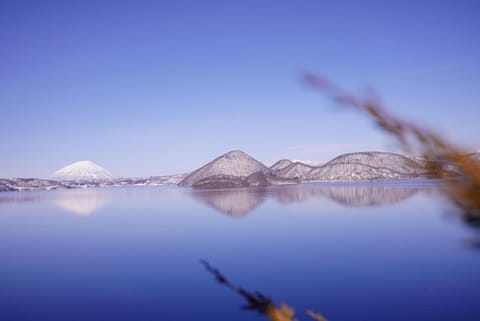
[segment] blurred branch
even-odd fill
[[[240,287],[234,285],[224,276],[221,273],[218,269],[213,267],[205,260],[200,260],[200,262],[206,269],[209,273],[213,274],[217,282],[227,287],[244,298],[247,302],[247,305],[243,306],[242,309],[256,311],[266,316],[272,321],[299,321],[294,318],[294,310],[283,303],[279,308],[272,299],[257,291],[253,292],[249,292]],[[310,310],[306,313],[313,319],[319,321],[327,321],[321,314],[312,312]]]
[[[472,157],[462,148],[448,141],[437,133],[392,115],[379,100],[373,97],[363,98],[353,95],[339,86],[320,76],[308,74],[303,77],[307,84],[320,92],[326,95],[336,103],[343,106],[354,109],[367,115],[382,130],[394,138],[406,152],[411,154],[420,153],[425,159],[424,166],[432,178],[441,179],[445,194],[462,212],[463,216],[466,221],[475,225],[480,225],[480,162]]]
[[[368,98],[362,98],[352,94],[325,78],[316,75],[308,74],[303,78],[307,84],[333,100],[337,104],[354,109],[367,115],[382,130],[394,138],[407,153],[412,154],[418,153],[422,155],[425,161],[422,167],[429,173],[431,178],[440,179],[443,186],[443,193],[459,208],[465,221],[474,226],[480,227],[480,161],[473,158],[462,148],[448,141],[437,133],[395,116],[388,111],[380,101],[373,96]],[[241,296],[248,302],[242,309],[254,310],[266,316],[273,321],[297,321],[294,317],[294,310],[283,303],[279,308],[272,299],[259,292],[249,292],[232,284],[218,269],[214,268],[205,260],[201,260],[201,264],[211,273],[215,276],[216,280]],[[309,310],[306,314],[316,321],[327,321],[322,315]]]

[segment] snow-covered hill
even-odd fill
[[[358,163],[334,163],[314,169],[308,173],[305,178],[306,181],[321,181],[325,182],[332,181],[359,181],[382,180],[403,179],[414,178],[413,174],[397,172],[385,167],[379,167]]]
[[[208,163],[190,174],[128,178],[113,178],[109,171],[89,161],[78,162],[65,167],[55,172],[50,180],[31,178],[0,179],[0,191],[43,190],[55,189],[118,186],[153,186],[173,184],[211,189],[216,188],[261,186],[309,182],[345,182],[383,180],[398,180],[422,178],[430,178],[426,170],[422,158],[408,158],[399,154],[380,152],[363,152],[340,155],[322,166],[314,166],[288,160],[280,160],[269,168],[260,162],[243,152],[236,150],[225,154]],[[474,159],[480,159],[480,153],[473,153],[468,155]],[[452,165],[446,163],[444,168],[449,169]],[[456,175],[453,169],[451,175]]]
[[[324,165],[327,166],[334,164],[361,164],[378,168],[385,168],[400,173],[415,174],[422,170],[421,165],[411,159],[399,154],[386,152],[358,152],[354,153],[349,153],[338,156]]]
[[[421,165],[411,159],[399,154],[380,152],[361,152],[357,153],[351,153],[338,156],[324,165],[316,168],[311,171],[305,176],[305,180],[310,181],[356,181],[379,180],[385,180],[406,179],[419,177],[426,175],[425,171]]]
[[[218,188],[260,186],[306,182],[353,181],[390,180],[409,179],[413,178],[426,177],[426,172],[421,164],[400,154],[381,152],[363,152],[340,155],[322,166],[313,166],[298,162],[293,162],[289,160],[280,160],[269,168],[241,151],[233,151],[221,156],[187,176],[179,185],[184,186],[192,186],[198,188]]]
[[[90,161],[86,160],[77,162],[64,167],[58,170],[51,175],[51,179],[55,180],[68,181],[72,181],[87,180],[91,181],[98,180],[105,180],[112,179],[113,175],[109,171],[102,167]]]
[[[226,177],[237,178],[245,178],[257,172],[263,172],[265,173],[269,171],[267,167],[255,159],[243,152],[238,150],[235,150],[227,153],[217,158],[200,168],[194,171],[179,183],[180,186],[191,186],[204,179],[211,177],[222,177],[222,179]]]

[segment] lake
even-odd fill
[[[208,320],[267,320],[261,314],[239,310],[246,302],[234,292],[216,282],[200,263],[200,259],[206,259],[232,281],[248,290],[258,290],[280,303],[284,302],[296,309],[298,319],[311,320],[304,314],[307,309],[319,311],[330,321],[353,320],[480,320],[480,267],[479,232],[461,221],[450,205],[439,195],[435,182],[416,182],[335,184],[311,184],[223,190],[196,190],[173,186],[0,193],[0,320]]]

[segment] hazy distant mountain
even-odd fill
[[[109,171],[102,167],[90,161],[86,160],[77,162],[64,167],[58,170],[51,175],[51,179],[64,181],[65,180],[77,181],[82,180],[103,180],[112,179],[113,175]]]
[[[252,174],[259,172],[266,173],[270,170],[267,167],[255,159],[243,152],[238,150],[235,150],[227,153],[217,158],[193,172],[179,183],[180,186],[192,186],[195,184],[199,184],[203,187],[214,187],[216,186],[235,187],[244,185],[239,179],[246,178]],[[209,183],[206,179],[212,178],[212,183]]]

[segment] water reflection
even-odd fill
[[[63,210],[76,215],[86,216],[91,215],[111,202],[133,197],[154,198],[168,197],[172,193],[178,193],[183,196],[192,198],[223,214],[238,218],[246,216],[267,200],[271,199],[281,204],[301,203],[313,198],[325,198],[344,206],[353,207],[386,206],[404,201],[421,191],[428,192],[435,190],[434,185],[404,184],[299,184],[301,185],[278,186],[250,188],[241,188],[214,190],[201,190],[174,187],[164,188],[118,188],[114,189],[100,188],[51,191],[23,192],[8,192],[0,194],[0,203],[24,203],[49,202]]]
[[[23,204],[45,202],[49,202],[59,208],[75,215],[86,216],[90,215],[102,208],[113,200],[118,195],[114,195],[112,190],[106,189],[87,189],[80,189],[53,191],[37,191],[15,192],[0,193],[0,204]]]
[[[224,214],[234,217],[243,217],[251,212],[265,201],[267,195],[266,188],[233,188],[235,189],[212,190],[192,190],[190,194],[193,198]]]
[[[58,207],[73,214],[84,216],[90,215],[97,211],[109,203],[113,201],[113,195],[111,191],[101,191],[93,189],[83,189],[79,190],[73,190],[66,193],[59,194],[56,198],[53,199],[53,203]]]
[[[210,259],[246,289],[264,290],[274,298],[284,300],[303,311],[305,307],[319,309],[332,320],[455,320],[470,321],[479,320],[478,299],[480,295],[479,254],[463,245],[471,233],[465,226],[445,219],[439,214],[446,203],[422,195],[433,187],[410,184],[316,184],[248,189],[205,191],[173,187],[147,187],[8,193],[0,194],[0,320],[197,320],[224,321],[260,320],[262,316],[237,314],[235,299],[213,285],[196,263],[198,258]],[[71,199],[77,197],[81,203],[104,204],[91,216],[83,217],[72,215],[57,207],[59,198]],[[382,193],[390,204],[407,200],[399,206],[389,206],[373,197],[372,193]],[[237,220],[212,212],[221,211],[241,217],[251,213],[250,219]],[[387,197],[388,193],[402,195],[402,197]],[[419,191],[423,194],[402,193],[406,191]],[[472,238],[470,246],[479,244]],[[369,206],[362,209],[349,206]]]
[[[416,188],[406,188],[396,187],[394,188],[386,186],[364,186],[360,187],[354,186],[338,186],[331,188],[321,188],[320,191],[323,195],[338,203],[346,206],[355,207],[378,206],[389,205],[401,202],[411,197],[419,192],[420,190]]]
[[[320,184],[316,185],[279,186],[264,188],[248,188],[213,190],[191,190],[190,195],[195,199],[224,214],[235,217],[242,217],[248,214],[269,198],[273,199],[282,204],[299,203],[304,202],[312,198],[326,198],[344,206],[353,207],[386,206],[404,201],[421,191],[429,191],[424,187],[417,187],[413,185],[375,184],[369,184],[365,185],[357,184],[331,185]]]

